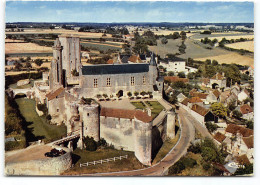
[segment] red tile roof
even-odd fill
[[[193,97],[189,99],[189,103],[197,103],[204,102],[198,97]]]
[[[214,139],[221,143],[225,140],[226,136],[223,134],[219,132],[217,132],[214,137]]]
[[[215,79],[220,80],[224,79],[224,75],[223,77],[220,73],[218,73],[211,78],[211,79]]]
[[[56,90],[47,94],[46,97],[48,100],[49,101],[55,98],[59,95],[65,90],[63,89],[65,88],[61,87]]]
[[[177,76],[165,76],[164,79],[165,80],[172,82],[176,82],[181,81],[185,83],[189,82],[189,79],[185,78],[180,78]]]
[[[151,122],[152,120],[152,116],[150,116],[145,112],[138,110],[131,110],[119,109],[105,108],[101,108],[101,112],[100,115],[103,116],[108,117],[123,118],[130,119],[134,119],[134,117],[139,120],[145,122]]]
[[[189,101],[189,98],[185,98],[181,103],[187,106]]]
[[[209,110],[204,108],[205,107],[199,106],[201,105],[194,104],[191,109],[201,115],[204,116],[209,112]]]
[[[251,147],[252,148],[254,148],[254,139],[253,135],[252,135],[248,137],[244,137],[242,138],[244,142],[250,150]]]
[[[243,155],[239,156],[236,158],[236,159],[238,163],[243,165],[246,164],[250,164],[250,163],[249,159],[248,159],[246,154]]]
[[[199,97],[201,99],[207,99],[205,98],[209,95],[206,93],[194,92],[193,91],[192,96],[197,97]]]
[[[253,112],[253,110],[251,106],[247,104],[242,105],[240,106],[240,110],[242,114],[247,114]]]
[[[214,90],[213,93],[218,99],[220,95],[221,94],[218,90]]]
[[[133,56],[130,56],[128,60],[131,62],[135,63],[139,63],[141,60],[139,56],[131,55]]]
[[[113,59],[109,59],[107,62],[107,64],[113,64],[114,63]]]
[[[226,132],[228,132],[234,134],[238,133],[242,134],[243,137],[248,137],[252,135],[253,135],[253,131],[254,130],[250,129],[240,126],[233,124],[228,124],[227,129],[226,127]]]

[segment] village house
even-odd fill
[[[250,93],[245,89],[244,89],[236,96],[238,96],[238,100],[241,102],[243,102],[245,99],[250,98]]]
[[[221,88],[226,88],[226,78],[224,77],[224,73],[220,74],[221,73],[219,73],[215,74],[211,79],[210,77],[210,85],[212,89]]]
[[[239,106],[235,109],[242,113],[242,118],[248,120],[253,120],[254,118],[254,114],[253,110],[251,106],[247,104],[244,104]]]
[[[190,112],[193,117],[203,125],[205,126],[205,123],[208,122],[218,122],[218,117],[213,114],[210,110],[203,107],[197,104],[193,104],[191,108],[191,111]]]
[[[175,58],[161,60],[159,65],[160,65],[167,69],[167,71],[172,71],[176,73],[182,72],[186,72],[186,67],[185,69],[186,64],[186,60],[178,57],[173,57]]]
[[[214,103],[219,102],[220,98],[220,94],[222,94],[217,90],[213,90],[215,91],[210,91],[207,97],[206,98],[206,102],[209,103]]]

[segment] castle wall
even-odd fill
[[[116,149],[122,149],[129,151],[133,151],[135,150],[134,143],[134,120],[127,119],[123,118],[118,119],[120,118],[108,117],[100,116],[100,137],[105,139],[106,140],[108,144],[112,144]]]
[[[99,105],[97,104],[94,104],[90,105],[80,105],[79,109],[80,115],[81,119],[82,117],[83,125],[83,136],[86,136],[93,137],[95,141],[99,141],[100,139],[100,122]]]
[[[127,96],[127,92],[132,92],[132,95],[135,91],[139,92],[144,91],[153,91],[153,85],[152,81],[150,81],[148,73],[129,73],[131,74],[127,74],[95,75],[84,75],[80,77],[80,85],[81,89],[80,92],[80,96],[89,97],[96,97],[97,94],[107,94],[108,96],[113,95],[115,96],[118,91],[122,90],[123,92],[123,96]],[[131,85],[131,77],[135,77],[135,81],[134,85]],[[111,85],[107,87],[107,78],[110,78],[110,81]],[[94,79],[97,79],[97,83],[98,83],[96,88],[94,88]],[[143,83],[143,77],[145,77],[145,83]]]
[[[5,174],[8,175],[26,175],[30,176],[49,175],[59,175],[63,172],[71,167],[72,163],[71,152],[72,151],[67,148],[58,146],[61,148],[65,151],[68,152],[63,155],[58,157],[49,158],[34,160],[26,161],[22,162],[8,163],[5,166]]]
[[[152,153],[152,123],[145,123],[136,119],[134,119],[134,135],[135,151],[135,155],[140,162],[146,165],[151,165]]]
[[[66,113],[65,109],[66,110],[65,102],[64,101],[64,97],[60,97],[62,98],[56,98],[52,100],[48,101],[48,106],[47,104],[48,109],[48,113],[50,114],[52,118],[52,122],[54,122],[60,124],[67,121],[66,119],[67,119]]]

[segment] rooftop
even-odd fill
[[[221,143],[225,140],[226,136],[223,134],[219,132],[217,132],[214,137],[214,139]]]
[[[252,135],[248,137],[243,137],[243,140],[245,144],[246,144],[248,148],[254,148],[254,136]]]
[[[199,106],[201,105],[194,104],[191,109],[201,115],[204,116],[209,112],[209,110],[204,108],[205,107]]]
[[[253,110],[251,106],[247,104],[242,105],[240,106],[240,110],[242,114],[247,114],[253,112]]]
[[[56,90],[51,92],[46,95],[46,97],[48,100],[49,101],[55,98],[59,95],[65,90],[63,89],[65,88],[61,87],[57,89]]]
[[[228,124],[227,129],[226,127],[226,132],[233,133],[231,134],[235,134],[239,133],[242,134],[243,137],[248,137],[252,135],[253,135],[253,131],[254,130],[250,129],[240,126],[233,124]]]
[[[149,70],[149,64],[143,63],[139,64],[121,64],[115,65],[111,64],[99,65],[93,65],[83,66],[82,69],[82,74],[85,75],[94,75],[113,74],[118,74],[133,73],[137,73],[148,72]]]

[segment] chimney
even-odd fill
[[[147,112],[148,116],[151,116],[151,109],[149,108],[147,108]]]

